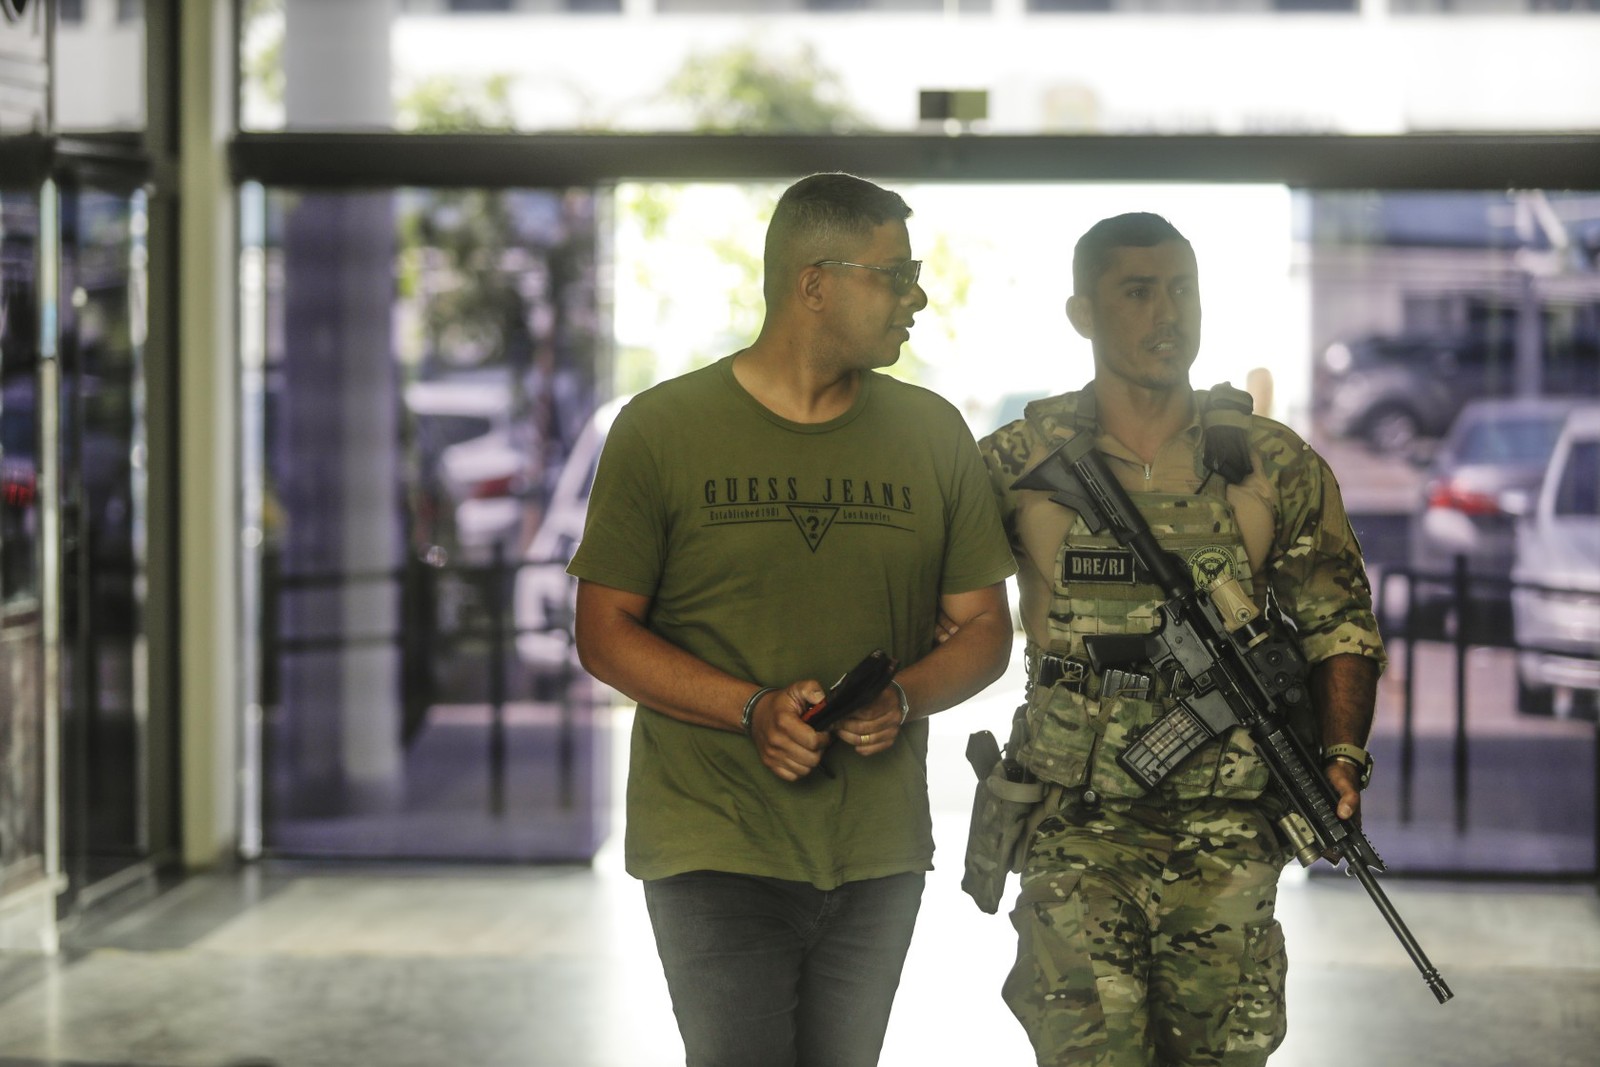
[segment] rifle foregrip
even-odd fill
[[[1330,804],[1325,789],[1284,730],[1276,728],[1266,731],[1261,739],[1271,751],[1271,757],[1282,775],[1284,787],[1310,823],[1320,842],[1326,850],[1338,848],[1347,833],[1347,829]]]

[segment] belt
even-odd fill
[[[1089,662],[1073,657],[1029,649],[1027,655],[1030,683],[1046,688],[1062,688],[1092,698],[1098,698],[1102,693],[1152,700],[1170,687],[1158,683],[1148,664],[1139,664],[1144,670],[1132,670],[1125,668],[1112,668],[1102,672],[1097,672]]]

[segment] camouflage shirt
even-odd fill
[[[1353,653],[1386,663],[1360,547],[1343,505],[1337,482],[1326,462],[1289,428],[1264,417],[1250,416],[1248,434],[1253,470],[1239,484],[1226,486],[1227,501],[1237,516],[1254,578],[1254,599],[1264,607],[1269,599],[1296,628],[1305,657],[1314,663],[1337,654]],[[1052,588],[1056,545],[1046,546],[1037,535],[1038,527],[1020,514],[1028,497],[1035,506],[1043,494],[1013,491],[1012,482],[1073,431],[1077,392],[1032,402],[1024,418],[1000,428],[979,442],[1019,568],[1019,597],[1024,627],[1033,644],[1048,645],[1044,623]],[[1204,430],[1198,413],[1205,410],[1208,392],[1196,389],[1195,417],[1187,428],[1163,445],[1154,462],[1147,464],[1113,438],[1102,434],[1097,446],[1129,493],[1198,493],[1208,474],[1199,459]]]

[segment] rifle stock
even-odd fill
[[[1360,828],[1337,817],[1337,796],[1311,751],[1319,746],[1314,737],[1298,735],[1292,724],[1313,721],[1308,666],[1293,637],[1260,613],[1231,576],[1201,590],[1180,558],[1162,548],[1136,506],[1093,447],[1091,436],[1080,432],[1016,481],[1014,488],[1046,490],[1056,502],[1077,511],[1092,530],[1108,529],[1166,595],[1155,629],[1148,635],[1089,637],[1084,642],[1094,670],[1145,661],[1176,676],[1177,707],[1146,730],[1118,758],[1125,770],[1151,789],[1201,745],[1236,725],[1249,731],[1289,812],[1279,822],[1304,867],[1323,859],[1357,877],[1441,1004],[1454,996],[1374,878],[1384,864]]]

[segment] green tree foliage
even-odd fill
[[[397,101],[397,129],[427,133],[478,132],[506,132],[514,130],[517,124],[510,93],[514,77],[503,72],[477,78],[460,76],[434,75],[421,80]]]
[[[401,292],[421,298],[425,357],[454,365],[478,365],[503,361],[508,342],[524,331],[524,301],[516,286],[512,262],[518,255],[506,242],[516,229],[506,199],[500,191],[439,189],[408,197],[401,221],[402,246]],[[428,133],[509,130],[515,126],[510,97],[511,75],[492,74],[478,78],[435,76],[424,79],[397,101],[397,126]]]
[[[692,117],[693,128],[700,131],[846,132],[870,129],[870,122],[848,103],[837,75],[823,67],[811,45],[801,45],[794,56],[780,57],[761,53],[753,44],[740,44],[720,51],[691,53],[665,87],[667,97],[685,104]]]
[[[407,195],[400,224],[404,263],[401,279],[402,294],[421,298],[425,357],[448,365],[471,366],[502,361],[509,335],[522,331],[523,300],[514,283],[506,237],[514,230],[505,199],[499,192],[474,190],[426,190]]]
[[[264,103],[279,107],[283,106],[285,87],[283,68],[284,39],[283,30],[284,9],[283,0],[246,0],[241,10],[241,41],[240,72],[241,90],[247,96],[254,95]]]

